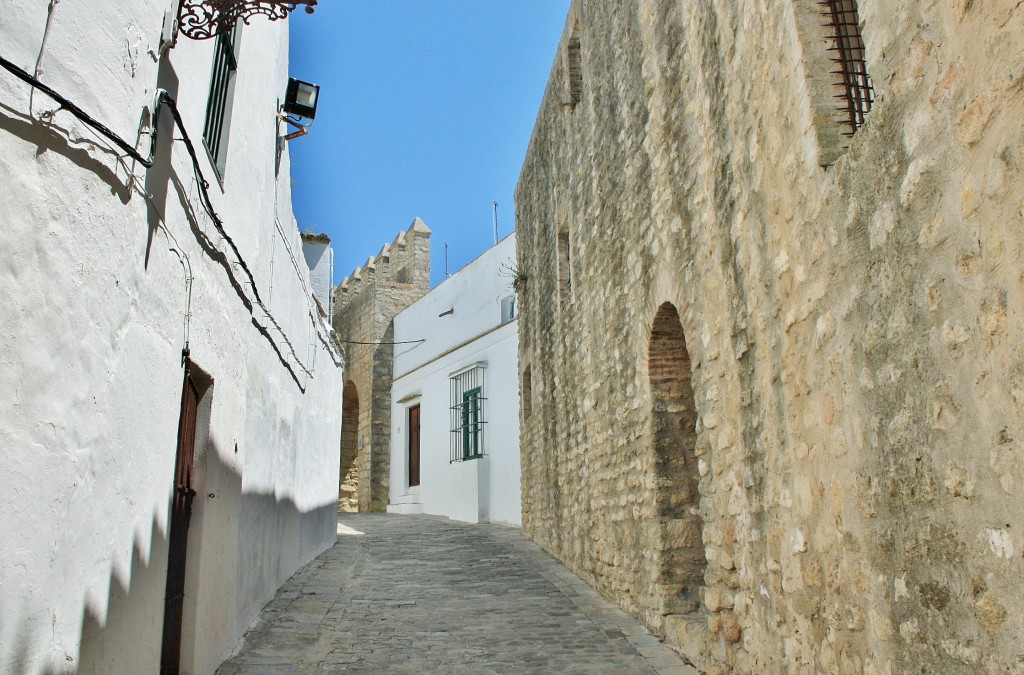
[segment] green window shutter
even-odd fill
[[[475,367],[459,373],[451,377],[451,462],[459,462],[484,456],[484,437],[483,432],[485,421],[483,386],[483,367]]]
[[[480,444],[481,420],[480,410],[481,400],[481,389],[478,387],[464,393],[463,398],[463,411],[464,459],[476,458],[482,455],[482,449]]]

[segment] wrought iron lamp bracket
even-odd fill
[[[233,29],[238,21],[248,24],[254,16],[263,16],[273,21],[285,18],[300,5],[305,6],[306,13],[313,13],[317,0],[179,0],[178,19],[179,29],[186,37],[196,40],[209,39]]]
[[[310,124],[303,125],[295,120],[291,119],[283,113],[278,113],[277,118],[298,130],[287,134],[282,138],[286,141],[288,141],[307,135],[309,131]]]

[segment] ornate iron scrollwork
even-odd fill
[[[298,5],[304,5],[307,13],[313,13],[317,0],[295,0],[287,2],[283,0],[180,0],[178,16],[179,29],[187,37],[198,40],[211,38],[232,29],[239,20],[247,24],[256,16],[263,16],[272,21],[286,18]]]

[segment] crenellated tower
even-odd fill
[[[429,290],[430,270],[430,230],[418,216],[408,228],[343,280],[333,291],[333,325],[344,347],[347,365],[343,412],[339,509],[346,511],[385,511],[388,502],[390,442],[390,399],[392,372],[394,316],[421,297]]]

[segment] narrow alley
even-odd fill
[[[631,673],[688,674],[697,672],[633,619],[604,600],[599,594],[512,528],[493,525],[465,525],[441,517],[373,514],[340,514],[338,544],[296,573],[280,590],[245,637],[242,650],[219,668],[220,675],[343,672],[382,673]]]

